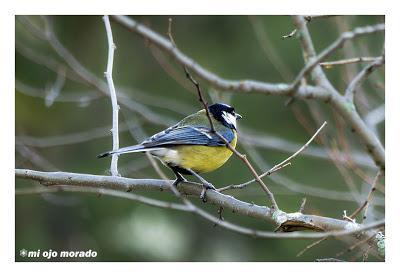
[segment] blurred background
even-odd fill
[[[96,155],[112,148],[111,130],[111,103],[109,97],[99,91],[104,86],[108,47],[102,16],[16,16],[16,88],[15,92],[16,114],[16,168],[109,175],[109,159],[96,160]],[[233,233],[189,213],[157,208],[127,200],[91,194],[59,192],[44,194],[17,195],[15,201],[15,248],[17,261],[27,260],[19,256],[20,249],[35,250],[95,250],[98,254],[95,261],[312,261],[317,258],[333,257],[350,246],[339,240],[328,239],[297,258],[298,253],[313,241],[303,240],[261,239]],[[353,212],[365,199],[378,170],[347,123],[326,104],[313,100],[288,102],[287,97],[221,92],[199,80],[210,101],[230,103],[243,117],[238,126],[240,134],[238,149],[246,154],[258,172],[266,171],[293,153],[304,144],[324,121],[328,122],[322,136],[293,161],[291,165],[264,180],[274,193],[281,209],[288,212],[297,211],[303,197],[307,198],[305,212],[342,219],[343,211]],[[171,16],[174,38],[179,48],[205,68],[226,79],[251,79],[269,82],[290,82],[305,64],[297,37],[281,39],[295,29],[289,16]],[[183,70],[176,62],[141,38],[110,21],[116,46],[113,76],[120,102],[120,146],[131,145],[200,109],[193,85],[186,79]],[[384,67],[372,74],[357,92],[356,106],[363,119],[384,144]],[[343,32],[361,26],[384,22],[384,16],[335,16],[312,20],[308,26],[317,51],[324,49]],[[377,57],[383,55],[384,33],[376,33],[350,41],[332,55],[329,60],[360,57]],[[217,187],[249,181],[253,177],[239,159],[233,157],[221,169],[203,176]],[[160,178],[144,153],[119,157],[119,170],[122,176],[134,178]],[[332,83],[341,93],[366,63],[353,63],[324,69]],[[268,205],[265,194],[256,183],[243,190],[232,190],[225,192],[243,201]],[[379,181],[366,222],[384,217],[384,177]],[[275,230],[275,225],[224,211],[224,218],[241,225],[264,230]],[[168,16],[133,16],[137,20],[165,36],[168,28]],[[88,79],[84,80],[69,67],[62,54],[68,51],[85,69]],[[340,257],[347,260],[360,261],[364,253],[356,249]],[[33,182],[16,179],[16,190],[41,186]],[[166,201],[178,201],[166,193],[139,193]],[[193,199],[194,203],[217,216],[217,208]],[[46,32],[53,32],[59,44],[46,39]],[[164,173],[172,179],[169,169],[160,166]],[[377,257],[369,256],[367,261],[378,261]]]

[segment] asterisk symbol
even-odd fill
[[[28,251],[25,249],[21,249],[20,252],[20,256],[25,257],[27,256]]]

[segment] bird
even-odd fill
[[[116,154],[118,155],[141,152],[147,152],[158,159],[166,166],[172,170],[176,177],[173,185],[176,186],[181,182],[187,181],[182,175],[191,175],[197,178],[201,182],[203,189],[200,197],[204,202],[207,189],[216,189],[212,184],[203,178],[200,174],[210,172],[219,168],[228,161],[233,152],[227,147],[226,143],[229,143],[232,148],[235,148],[237,143],[237,120],[242,118],[241,114],[236,113],[233,107],[224,103],[215,103],[208,106],[208,113],[205,108],[197,112],[186,117],[174,125],[146,139],[140,144],[129,146],[100,154],[96,157],[101,158]],[[225,140],[221,140],[221,135]]]

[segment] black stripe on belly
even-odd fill
[[[166,165],[168,165],[168,167],[170,167],[173,171],[186,175],[192,175],[192,173],[186,169],[183,168],[176,165],[174,165],[170,163]]]

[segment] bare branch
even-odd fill
[[[334,258],[321,258],[319,259],[315,259],[315,262],[344,262],[346,261]]]
[[[55,102],[59,102],[76,103],[80,106],[84,106],[93,101],[101,98],[103,95],[96,93],[91,92],[85,93],[76,92],[73,92],[60,95],[53,101]],[[45,98],[44,89],[41,89],[30,86],[17,79],[15,81],[15,89],[19,92],[28,96],[41,98]]]
[[[363,222],[366,218],[368,207],[372,199],[372,196],[376,189],[376,186],[380,177],[383,175],[383,171],[380,170],[375,177],[372,184],[371,183],[371,188],[368,194],[367,198],[363,204],[353,212],[350,216],[350,218],[354,219],[362,210],[363,209],[365,208],[364,216],[363,217]]]
[[[322,62],[320,62],[319,65],[323,67],[328,69],[338,65],[346,65],[355,63],[370,62],[374,62],[382,58],[380,57],[359,57],[355,58],[350,58],[341,60]]]
[[[107,81],[112,104],[112,129],[111,129],[113,141],[113,151],[119,150],[119,142],[118,119],[119,105],[118,105],[116,93],[112,76],[113,69],[114,51],[116,47],[113,41],[112,31],[108,16],[106,14],[103,18],[106,30],[108,43],[108,56],[107,69],[105,75]],[[112,157],[110,169],[112,176],[119,176],[118,169],[118,155],[113,153]]]
[[[298,29],[293,29],[290,33],[286,35],[282,35],[282,39],[292,38],[295,34],[296,36],[297,30]]]
[[[29,162],[41,169],[55,171],[59,169],[46,159],[37,153],[37,152],[30,148],[24,145],[18,145],[15,150],[23,157],[28,160],[29,160]]]
[[[345,32],[332,44],[327,48],[317,57],[309,34],[303,21],[304,17],[299,17],[296,23],[299,31],[303,34],[300,37],[304,47],[307,51],[307,57],[313,57],[298,75],[296,80],[291,84],[274,84],[250,80],[235,81],[223,79],[202,67],[179,50],[167,39],[145,26],[126,16],[113,16],[112,19],[131,31],[136,33],[145,38],[152,44],[172,56],[176,61],[185,66],[202,79],[206,81],[214,87],[223,90],[227,90],[246,93],[249,92],[256,92],[268,95],[270,94],[292,96],[303,99],[316,98],[332,105],[352,126],[366,146],[369,153],[378,167],[385,168],[384,148],[376,137],[366,126],[358,114],[349,105],[347,101],[341,97],[325,77],[318,63],[341,46],[348,40],[360,36],[385,30],[384,24],[379,24],[372,26],[359,27],[350,32]],[[316,79],[324,80],[317,86],[298,86],[303,76],[310,71],[315,71]],[[315,66],[317,70],[312,70]]]
[[[264,220],[272,221],[281,225],[285,223],[296,224],[305,228],[311,225],[325,231],[318,233],[301,232],[285,233],[279,233],[264,231],[259,231],[235,225],[225,221],[221,222],[217,217],[217,222],[202,213],[203,217],[227,229],[241,233],[258,237],[271,238],[316,239],[326,237],[334,237],[350,235],[354,235],[358,239],[363,239],[367,236],[371,235],[374,229],[384,226],[384,220],[364,225],[326,217],[296,213],[286,213],[282,211],[273,211],[267,207],[244,202],[236,199],[231,196],[224,195],[216,191],[210,190],[207,194],[208,202],[228,210],[233,210],[239,214]],[[16,169],[15,174],[16,178],[33,180],[47,186],[55,186],[64,185],[64,186],[101,188],[127,191],[128,189],[134,191],[138,190],[151,191],[170,191],[171,187],[172,181],[148,179],[132,179],[114,176],[104,176],[63,172],[43,172],[25,169]],[[180,194],[188,195],[199,196],[202,190],[202,186],[198,184],[189,182],[184,182],[179,185]]]
[[[172,42],[145,26],[126,16],[111,16],[112,19],[129,30],[138,34],[149,40],[149,42],[153,44],[173,57],[178,62],[182,65],[185,66],[202,79],[213,85],[216,89],[243,92],[257,92],[269,95],[269,94],[280,95],[287,95],[292,92],[291,86],[287,84],[274,84],[251,80],[242,80],[240,81],[223,79],[202,67],[193,60],[181,52],[178,48],[174,46]],[[328,96],[325,90],[318,87],[308,86],[299,88],[296,92],[296,96],[303,97],[319,97],[324,98]]]
[[[335,15],[317,15],[313,16],[304,16],[304,20],[305,19],[307,23],[309,23],[314,19],[326,18],[334,16]],[[282,36],[282,39],[292,38],[296,33],[297,35],[297,29],[293,29],[289,34],[285,35]]]
[[[376,69],[383,65],[385,62],[385,58],[383,55],[380,59],[376,60],[369,64],[360,71],[354,78],[347,87],[345,91],[344,96],[351,101],[355,102],[354,101],[355,90],[360,86],[363,81],[367,79],[370,74]]]
[[[347,249],[336,254],[336,257],[340,257],[341,256],[346,252],[350,252],[359,246],[366,243],[370,240],[376,236],[376,233],[368,237],[352,245],[348,248]]]
[[[319,54],[316,57],[315,52],[313,48],[314,55],[308,57],[308,62],[304,68],[300,72],[295,79],[292,84],[294,88],[298,87],[303,77],[309,73],[315,67],[319,65],[319,63],[325,59],[331,54],[338,49],[343,46],[346,41],[353,39],[360,36],[383,31],[385,30],[385,26],[382,22],[382,24],[376,24],[378,25],[359,27],[356,28],[352,31],[348,31],[341,34],[339,38],[332,43]],[[298,26],[302,26],[298,29],[303,31],[306,27],[305,23],[301,23],[297,21]],[[299,18],[300,16],[296,17]]]
[[[321,126],[309,140],[298,150],[292,155],[283,161],[277,164],[270,169],[259,176],[256,177],[261,178],[270,175],[275,171],[283,167],[287,164],[300,153],[309,145],[325,126],[328,122],[324,122]],[[220,192],[230,189],[241,189],[247,186],[255,181],[257,179],[253,179],[245,183],[237,185],[230,185],[219,189]]]
[[[285,153],[293,153],[297,151],[302,145],[288,140],[282,137],[277,136],[270,134],[256,133],[252,130],[241,127],[239,132],[240,140],[241,144],[251,145],[257,147],[281,151]],[[343,152],[337,153],[338,162],[345,164],[347,164],[348,155],[351,156],[353,161],[360,166],[371,168],[376,168],[370,158],[365,154],[361,152],[357,151],[352,151],[349,153],[345,153]],[[321,159],[328,159],[329,161],[329,156],[327,156],[326,150],[322,148],[317,146],[310,145],[302,151],[302,156],[315,157]]]
[[[22,16],[18,18],[25,27],[30,29],[33,35],[40,39],[47,41],[54,51],[62,58],[72,71],[76,73],[86,84],[94,88],[103,94],[109,97],[108,85],[101,79],[100,79],[81,64],[78,60],[58,39],[52,29],[52,27],[48,18],[44,16],[43,18],[45,25],[45,31],[42,30],[35,26],[26,18]],[[126,94],[119,90],[118,98],[124,99],[119,103],[130,110],[139,114],[147,121],[157,124],[163,123],[172,124],[173,122],[167,122],[163,116],[159,116],[146,107],[146,106],[131,100]]]
[[[384,103],[379,106],[375,108],[370,111],[365,115],[364,120],[369,127],[377,134],[378,133],[377,129],[377,125],[384,121],[385,119],[385,105]]]
[[[268,36],[265,32],[263,24],[259,17],[251,15],[252,16],[248,16],[249,21],[254,31],[256,37],[265,55],[270,62],[279,73],[282,79],[288,82],[293,78],[293,74],[290,69],[282,60],[279,54],[271,41]]]
[[[289,191],[297,193],[304,195],[312,196],[324,199],[333,200],[345,201],[350,202],[354,202],[353,197],[346,191],[339,191],[332,189],[327,189],[321,188],[326,185],[316,184],[315,185],[309,184],[303,184],[296,180],[287,177],[281,174],[272,174],[268,177],[276,183]],[[259,169],[268,168],[272,168],[272,165],[269,165],[262,156],[249,145],[244,145],[245,148],[248,154],[257,165]],[[376,197],[375,205],[384,206],[384,199],[381,197]],[[330,183],[328,180],[326,182]]]
[[[283,165],[287,163],[294,158],[306,148],[314,139],[326,125],[327,124],[326,120],[321,126],[309,140],[297,151],[292,155],[280,163],[274,166],[270,171],[273,172],[274,170],[275,169],[282,166]]]
[[[305,205],[307,200],[308,199],[304,197],[302,200],[299,210],[300,213],[303,213],[304,211]]]
[[[65,82],[66,72],[65,67],[60,67],[57,72],[57,76],[56,80],[52,86],[49,88],[45,97],[45,103],[46,107],[50,107],[54,102],[55,100],[59,95]]]
[[[91,140],[108,136],[108,131],[113,127],[109,125],[110,126],[98,127],[84,131],[70,133],[43,137],[38,137],[23,135],[17,135],[15,142],[18,145],[24,144],[24,145],[43,148],[60,146],[86,142]],[[241,144],[281,151],[284,153],[292,153],[298,150],[301,146],[300,144],[289,141],[284,138],[268,134],[262,134],[256,133],[252,130],[248,129],[243,130],[243,126],[239,132],[240,140]],[[353,151],[349,153],[337,152],[337,156],[338,162],[347,165],[348,163],[348,154],[352,157],[353,162],[360,166],[371,168],[376,168],[370,160],[368,156],[360,152]],[[319,158],[320,159],[329,159],[324,149],[317,146],[310,145],[301,152],[303,156]],[[119,132],[121,133],[128,130],[128,127],[124,122],[119,125]],[[137,120],[134,127],[136,127],[145,123]],[[76,101],[73,98],[65,99],[66,100]],[[61,96],[56,100],[60,100]]]
[[[178,210],[182,211],[191,212],[188,208],[184,205],[162,201],[131,193],[115,190],[102,188],[86,187],[69,186],[63,185],[58,185],[60,186],[48,187],[27,188],[21,189],[17,189],[15,193],[17,195],[21,195],[40,194],[44,193],[67,192],[72,192],[93,193],[97,195],[105,195],[132,200],[148,205],[156,207],[163,208]]]
[[[216,134],[225,144],[227,148],[231,150],[239,159],[241,159],[255,177],[256,181],[260,184],[261,188],[265,191],[268,197],[272,204],[271,209],[274,210],[280,210],[273,194],[265,184],[258,176],[257,172],[248,160],[246,155],[240,153],[233,147],[230,144],[224,137],[215,130],[209,109],[208,104],[203,95],[200,85],[193,77],[189,72],[186,66],[184,64],[184,70],[187,77],[195,86],[197,90],[198,94],[199,100],[203,106],[207,116],[210,126],[211,132]],[[172,20],[170,17],[169,20],[168,35],[170,40],[174,47],[176,47],[176,45],[172,35],[171,28]]]
[[[308,245],[301,251],[296,255],[296,257],[300,257],[301,256],[307,251],[313,247],[328,239],[329,238],[325,237],[323,238],[318,240]]]
[[[367,151],[373,159],[378,168],[385,169],[385,151],[382,144],[371,130],[365,124],[356,110],[354,103],[349,101],[334,88],[318,64],[321,60],[343,45],[345,41],[363,35],[383,31],[385,28],[384,24],[378,24],[373,26],[359,27],[350,32],[344,32],[340,37],[317,56],[305,20],[302,16],[294,16],[294,22],[298,29],[301,33],[300,40],[307,64],[300,73],[297,80],[299,84],[303,75],[309,71],[311,71],[312,77],[318,85],[327,89],[329,96],[326,101],[345,119],[347,120],[364,144],[367,149]]]
[[[199,100],[205,111],[210,125],[211,132],[216,133],[210,113],[207,102],[203,95],[200,85],[192,76],[189,72],[186,66],[184,65],[183,67],[187,78],[191,81],[196,88],[199,99]],[[169,18],[168,31],[167,33],[172,44],[176,49],[177,47],[172,34],[172,18]]]
[[[15,45],[16,52],[32,62],[33,62],[54,72],[57,73],[59,69],[65,70],[65,77],[73,81],[82,83],[82,79],[77,75],[67,66],[61,62],[54,59],[48,55],[44,55],[33,49],[16,40]],[[21,17],[17,17],[18,20],[21,20]]]

